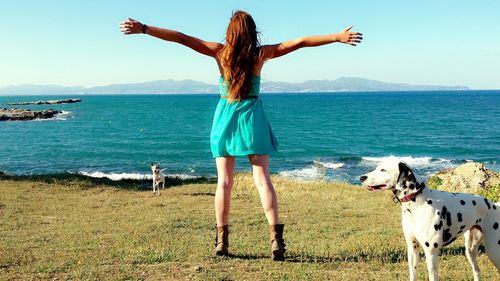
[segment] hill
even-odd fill
[[[116,84],[88,88],[82,87],[66,87],[55,85],[27,85],[11,86],[0,88],[0,95],[67,95],[82,94],[86,93],[91,94],[155,94],[159,93],[170,94],[177,94],[188,93],[192,94],[207,93],[214,93],[218,92],[218,86],[194,80],[184,80],[178,81],[169,79],[140,83]],[[319,92],[355,92],[378,91],[424,91],[437,90],[441,91],[448,90],[469,90],[468,86],[446,86],[414,85],[399,83],[388,83],[369,79],[349,77],[344,77],[334,80],[311,80],[303,82],[294,83],[284,82],[262,81],[261,87],[263,92],[276,93]]]

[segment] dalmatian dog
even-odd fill
[[[383,162],[374,170],[360,177],[361,182],[370,191],[382,191],[387,190],[392,191],[394,201],[400,203],[402,214],[402,226],[407,248],[410,280],[417,280],[420,247],[424,251],[430,280],[438,280],[438,256],[441,248],[451,243],[458,237],[463,234],[465,239],[465,250],[466,256],[472,267],[475,281],[480,280],[480,272],[477,261],[478,248],[483,239],[487,255],[496,267],[500,276],[500,203],[494,203],[480,196],[464,193],[452,193],[435,190],[426,187],[425,183],[419,181],[413,171],[404,163],[394,158]]]
[[[151,163],[151,169],[153,173],[153,194],[161,195],[160,194],[160,185],[161,183],[163,190],[165,187],[165,176],[163,172],[166,169],[161,169],[160,164],[160,162],[156,163],[158,164]],[[156,192],[157,189],[157,194]]]

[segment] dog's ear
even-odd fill
[[[398,165],[400,174],[403,173],[403,174],[406,173],[407,170],[409,170],[408,166],[403,162],[399,162],[399,164]]]
[[[151,162],[151,166],[154,166],[154,164],[155,163]]]
[[[399,174],[397,182],[399,182],[403,179],[410,182],[415,182],[416,184],[416,178],[412,170],[403,162],[399,162],[398,167],[399,165]]]

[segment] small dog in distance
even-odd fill
[[[165,187],[165,176],[163,172],[166,169],[161,169],[160,164],[160,162],[156,163],[158,164],[151,163],[151,168],[153,175],[153,194],[161,195],[160,194],[160,185],[161,183],[163,190]]]

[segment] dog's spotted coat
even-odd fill
[[[481,196],[463,193],[452,193],[433,190],[426,187],[424,183],[420,183],[410,168],[405,164],[394,158],[384,162],[373,171],[359,178],[370,191],[385,190],[391,190],[396,201],[401,202],[403,231],[407,245],[410,276],[410,280],[416,280],[419,257],[419,245],[423,248],[426,258],[427,267],[429,274],[429,280],[438,280],[438,255],[441,248],[453,242],[458,237],[463,234],[465,238],[466,255],[473,268],[475,281],[479,280],[480,273],[477,261],[477,253],[480,242],[484,240],[486,253],[498,270],[500,276],[500,203],[491,202]]]

